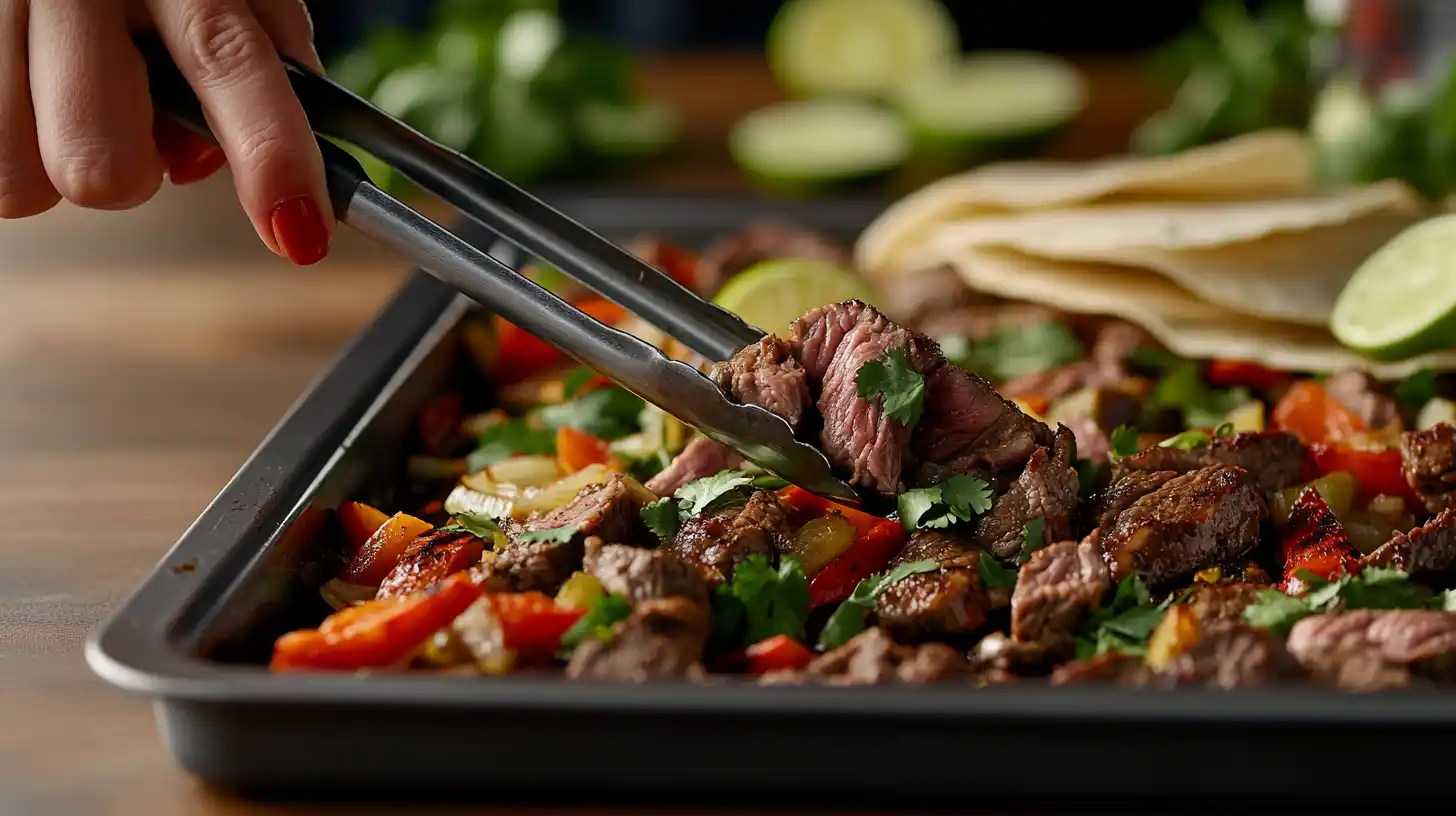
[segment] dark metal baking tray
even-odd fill
[[[153,698],[160,732],[184,769],[214,784],[257,792],[454,795],[495,800],[518,795],[645,795],[756,802],[953,799],[966,805],[996,801],[1191,800],[1283,796],[1310,801],[1430,797],[1450,789],[1445,775],[1416,772],[1412,764],[1456,746],[1456,696],[1435,693],[1347,696],[1301,688],[1239,692],[1142,692],[1108,688],[761,688],[744,685],[570,683],[555,677],[276,676],[262,665],[276,634],[318,621],[330,509],[397,464],[414,414],[425,399],[464,370],[454,332],[472,305],[422,274],[413,279],[295,406],[139,589],[88,643],[88,662],[106,681]],[[556,199],[568,211],[605,233],[623,237],[644,229],[695,244],[766,213],[852,236],[881,205],[870,200],[785,204],[743,200],[591,196]]]

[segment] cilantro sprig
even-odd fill
[[[1110,456],[1115,459],[1133,455],[1140,452],[1140,435],[1137,428],[1122,424],[1112,431],[1109,438],[1110,446]]]
[[[640,514],[645,524],[663,541],[672,539],[682,522],[719,504],[742,495],[742,489],[756,485],[756,478],[741,470],[724,470],[714,475],[691,481],[679,487],[671,497],[666,497],[650,503],[641,509]]]
[[[1112,652],[1138,655],[1145,651],[1147,640],[1158,626],[1165,608],[1175,600],[1172,596],[1162,604],[1153,604],[1147,586],[1135,575],[1124,578],[1118,585],[1110,602],[1098,608],[1079,625],[1075,641],[1077,658],[1084,659]]]
[[[1022,545],[1020,551],[1020,560],[1023,564],[1028,561],[1032,553],[1045,546],[1045,518],[1039,515],[1030,519],[1024,524],[1022,532]]]
[[[904,351],[892,348],[885,351],[881,356],[864,364],[856,374],[857,396],[868,401],[880,396],[883,413],[908,429],[916,426],[922,414],[925,389],[925,381],[922,375],[913,369]]]
[[[868,615],[874,608],[879,597],[887,588],[913,575],[937,570],[941,566],[933,558],[919,561],[899,564],[888,572],[871,575],[858,583],[848,599],[842,602],[831,615],[820,635],[819,648],[826,650],[837,648],[864,630]]]
[[[1019,571],[1004,566],[986,551],[980,551],[979,572],[982,586],[986,589],[1013,589],[1016,585]]]
[[[792,556],[781,556],[778,568],[772,567],[764,555],[752,555],[737,565],[730,584],[721,584],[715,589],[712,602],[716,638],[722,643],[736,643],[746,646],[782,633],[803,641],[811,602],[808,581],[799,560]]]
[[[970,521],[989,510],[992,505],[992,490],[983,479],[965,475],[955,475],[945,482],[931,487],[907,490],[898,497],[897,502],[901,523],[908,532],[919,528],[945,529],[955,522]]]
[[[610,642],[613,625],[631,615],[632,608],[630,602],[622,596],[613,594],[600,598],[583,617],[579,619],[562,635],[558,655],[565,659],[586,639],[593,638],[606,643]]]
[[[604,440],[613,440],[628,436],[641,430],[640,418],[646,403],[640,398],[619,387],[603,387],[593,389],[571,400],[539,409],[538,416],[542,424],[554,430],[563,426],[570,426]]]
[[[579,531],[579,525],[567,525],[559,527],[537,530],[523,533],[517,536],[517,540],[523,543],[539,542],[568,543]]]
[[[465,532],[491,543],[493,547],[498,546],[506,540],[506,535],[494,518],[479,513],[458,513],[453,516],[454,523],[441,528],[440,532]]]
[[[520,418],[511,418],[491,426],[479,435],[476,449],[467,456],[467,469],[473,473],[517,455],[549,455],[555,452],[555,430],[535,426]]]
[[[1209,445],[1217,438],[1232,435],[1234,425],[1229,422],[1223,422],[1211,433],[1201,429],[1189,429],[1158,443],[1158,447],[1190,451]]]
[[[1310,587],[1304,595],[1291,596],[1275,589],[1260,589],[1257,594],[1258,600],[1244,610],[1243,617],[1246,622],[1285,636],[1300,619],[1337,609],[1399,609],[1430,608],[1451,611],[1456,607],[1456,594],[1449,592],[1431,596],[1402,570],[1392,568],[1370,567],[1355,575],[1345,574],[1333,580],[1323,579],[1307,571],[1299,571],[1296,575]]]

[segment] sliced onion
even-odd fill
[[[509,458],[490,466],[486,470],[489,479],[498,485],[513,485],[517,490],[544,487],[558,480],[561,476],[560,467],[556,458],[552,456],[534,455],[522,455]]]
[[[334,610],[338,611],[360,603],[372,600],[377,596],[378,587],[350,583],[334,578],[324,584],[320,589],[320,595]]]

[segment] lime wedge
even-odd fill
[[[815,260],[786,258],[760,262],[731,279],[715,296],[713,303],[736,314],[749,324],[781,335],[792,322],[809,310],[828,303],[854,299],[869,301],[873,299],[873,290],[853,272],[835,264]]]
[[[1384,360],[1401,359],[1435,349],[1456,346],[1456,214],[1432,218],[1404,230],[1364,261],[1341,291],[1330,318],[1330,329],[1339,342],[1371,357]]]

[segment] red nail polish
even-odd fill
[[[330,234],[321,211],[311,195],[301,195],[278,202],[271,211],[270,220],[277,246],[280,252],[297,265],[310,265],[324,258],[328,251]]]
[[[219,170],[226,162],[226,157],[223,151],[215,146],[209,145],[193,154],[174,154],[166,158],[168,177],[173,184],[181,186],[204,180]]]

